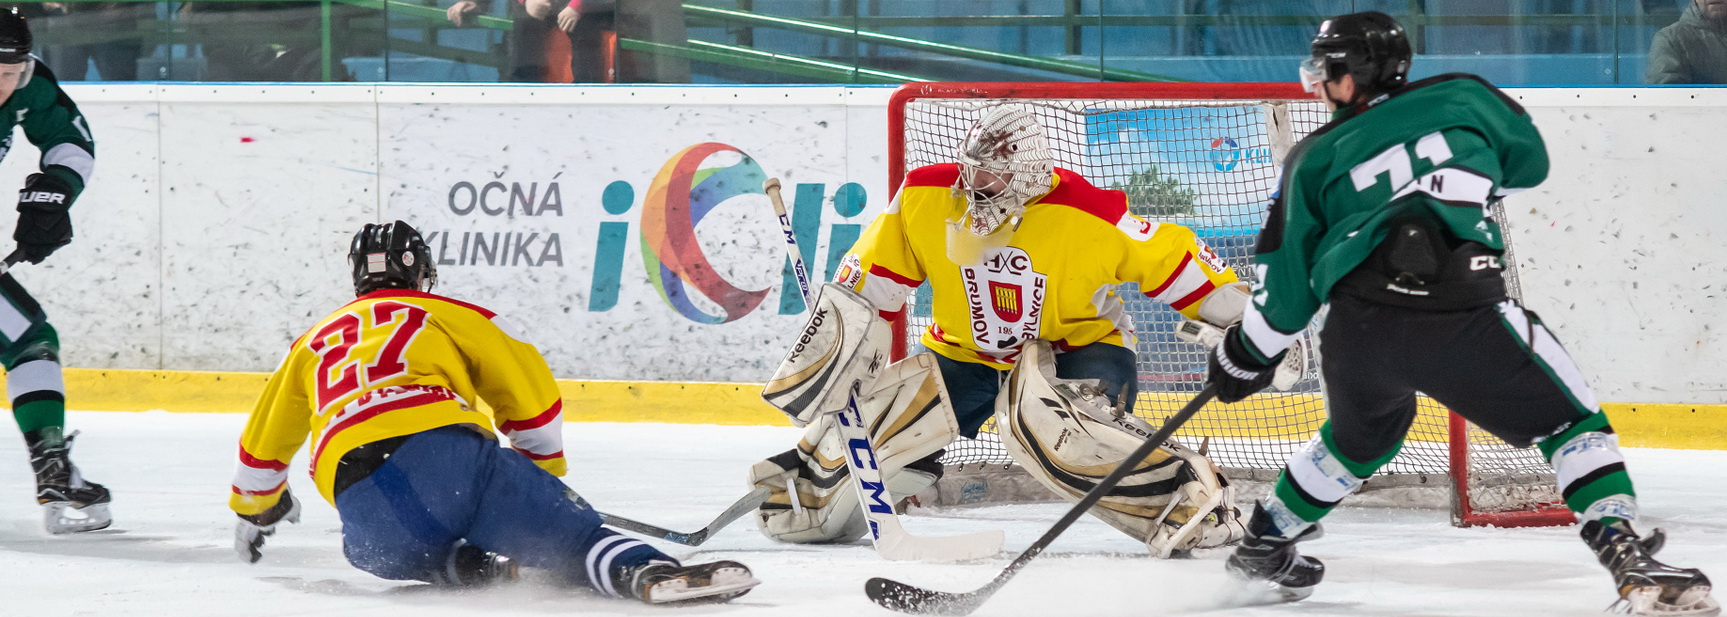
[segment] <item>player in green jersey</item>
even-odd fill
[[[1314,440],[1291,456],[1268,499],[1256,508],[1241,544],[1227,562],[1231,573],[1276,600],[1296,600],[1308,596],[1325,573],[1320,561],[1297,554],[1294,543],[1320,536],[1318,521],[1396,455],[1416,413],[1416,392],[1422,392],[1512,445],[1538,447],[1556,471],[1561,494],[1582,523],[1582,537],[1613,575],[1623,608],[1640,615],[1716,615],[1720,610],[1701,571],[1667,566],[1651,557],[1665,542],[1660,529],[1641,536],[1632,528],[1639,512],[1616,435],[1575,364],[1538,317],[1507,296],[1502,276],[1503,237],[1488,213],[1494,200],[1544,181],[1549,163],[1540,134],[1520,105],[1475,75],[1446,74],[1406,84],[1412,54],[1403,30],[1390,16],[1371,11],[1338,17],[1323,23],[1301,72],[1306,86],[1334,110],[1333,120],[1292,148],[1256,248],[1258,280],[1241,325],[1230,328],[1209,361],[1219,400],[1232,403],[1265,388],[1281,355],[1323,305],[1329,305],[1319,344],[1329,417]]]
[[[25,137],[40,150],[39,172],[30,174],[18,196],[18,222],[13,234],[18,248],[4,259],[7,266],[20,262],[39,263],[73,238],[69,208],[84,188],[94,166],[94,144],[83,116],[43,63],[31,55],[31,35],[24,19],[11,10],[0,10],[0,120],[7,128],[0,145],[0,158],[11,150],[15,127],[22,127]],[[37,303],[11,274],[0,274],[0,361],[4,365],[14,416],[29,448],[46,526],[52,534],[102,529],[110,525],[108,489],[84,479],[68,457],[72,436],[64,435],[64,390],[57,335]]]

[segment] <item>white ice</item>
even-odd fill
[[[768,542],[746,517],[697,549],[660,543],[679,559],[736,559],[750,565],[765,583],[731,605],[667,609],[582,595],[534,576],[511,586],[463,593],[377,579],[348,566],[342,556],[337,515],[314,491],[298,458],[290,481],[306,507],[303,521],[278,531],[255,566],[239,561],[232,548],[233,515],[225,508],[241,414],[69,413],[69,428],[82,429],[73,457],[90,477],[113,488],[115,525],[108,531],[53,537],[43,531],[21,439],[0,440],[0,615],[340,616],[345,615],[782,615],[787,616],[890,615],[864,597],[863,581],[877,575],[946,591],[966,591],[984,584],[1059,517],[1065,505],[1004,506],[925,513],[906,520],[912,534],[957,534],[987,529],[1005,529],[1009,554],[967,564],[894,563],[879,559],[868,546],[798,546]],[[1151,560],[1134,542],[1095,520],[1084,518],[975,614],[1006,616],[1316,615],[1450,616],[1599,614],[1614,598],[1609,579],[1571,529],[1453,529],[1443,511],[1344,508],[1327,520],[1328,536],[1303,547],[1327,562],[1328,578],[1306,602],[1272,607],[1220,609],[1216,596],[1225,582],[1219,551],[1180,561]],[[565,430],[571,484],[600,509],[679,530],[694,531],[743,493],[745,467],[794,443],[799,433],[790,428],[636,424],[568,424]],[[1645,513],[1645,526],[1664,526],[1672,536],[1662,558],[1727,578],[1727,498],[1722,481],[1727,452],[1633,449],[1626,452]]]

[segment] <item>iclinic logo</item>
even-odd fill
[[[721,203],[738,195],[759,194],[766,175],[754,160],[734,147],[722,143],[708,142],[689,146],[671,158],[652,181],[644,201],[641,223],[642,256],[648,277],[664,301],[686,318],[699,323],[715,324],[733,321],[748,314],[758,306],[769,293],[770,289],[746,290],[734,286],[717,272],[700,247],[694,230],[702,219]],[[689,288],[718,305],[724,315],[710,315],[692,303]],[[737,153],[739,161],[727,167],[703,167],[713,155],[724,152]]]
[[[759,309],[772,289],[742,290],[720,274],[698,241],[696,230],[705,217],[723,204],[740,196],[759,195],[766,174],[753,158],[728,144],[708,142],[686,147],[670,158],[652,179],[640,202],[639,224],[625,218],[636,207],[638,192],[626,180],[615,180],[604,188],[600,200],[604,213],[599,222],[593,260],[594,272],[587,309],[591,312],[607,312],[618,305],[625,287],[626,245],[636,237],[649,284],[669,307],[685,318],[704,324],[723,324],[737,320]],[[823,225],[824,210],[846,219],[861,215],[868,199],[863,186],[847,181],[830,193],[823,182],[802,182],[787,186],[791,222],[798,246],[812,278],[831,279],[839,268],[841,258],[861,234],[862,225],[843,220]],[[801,315],[806,309],[788,258],[783,264],[777,315]],[[826,260],[818,260],[818,243],[826,244]],[[773,217],[765,202],[758,207],[762,217]],[[710,228],[707,232],[725,234],[728,230]],[[721,314],[710,314],[717,306]]]
[[[1236,171],[1239,166],[1243,172],[1257,165],[1271,164],[1271,153],[1268,147],[1244,147],[1233,137],[1217,137],[1210,141],[1210,149],[1207,155],[1214,169],[1220,172]],[[1248,167],[1241,167],[1245,163]]]
[[[1235,139],[1228,137],[1219,137],[1211,140],[1209,157],[1216,171],[1233,171],[1242,158],[1242,153]]]

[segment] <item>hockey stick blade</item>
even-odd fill
[[[599,514],[605,524],[625,530],[675,543],[690,546],[699,546],[716,533],[749,512],[754,510],[766,501],[770,493],[768,487],[758,487],[733,504],[706,526],[693,532],[679,532],[618,516],[601,512]]]
[[[948,593],[918,587],[879,577],[870,579],[865,586],[866,595],[880,606],[903,613],[960,616],[972,613],[1049,546],[1057,537],[1112,489],[1146,457],[1153,452],[1215,396],[1215,386],[1208,383],[1196,396],[1131,453],[1109,474],[1103,478],[1047,531],[989,583],[980,589],[962,593]]]

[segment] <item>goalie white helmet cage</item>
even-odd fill
[[[1010,221],[1017,225],[1017,218],[1024,212],[1027,202],[1049,192],[1054,168],[1053,157],[1044,130],[1026,106],[1002,105],[993,108],[970,129],[958,148],[960,183],[957,188],[967,196],[968,209],[960,225],[975,235],[988,236]],[[1002,181],[994,192],[982,191],[998,179]]]

